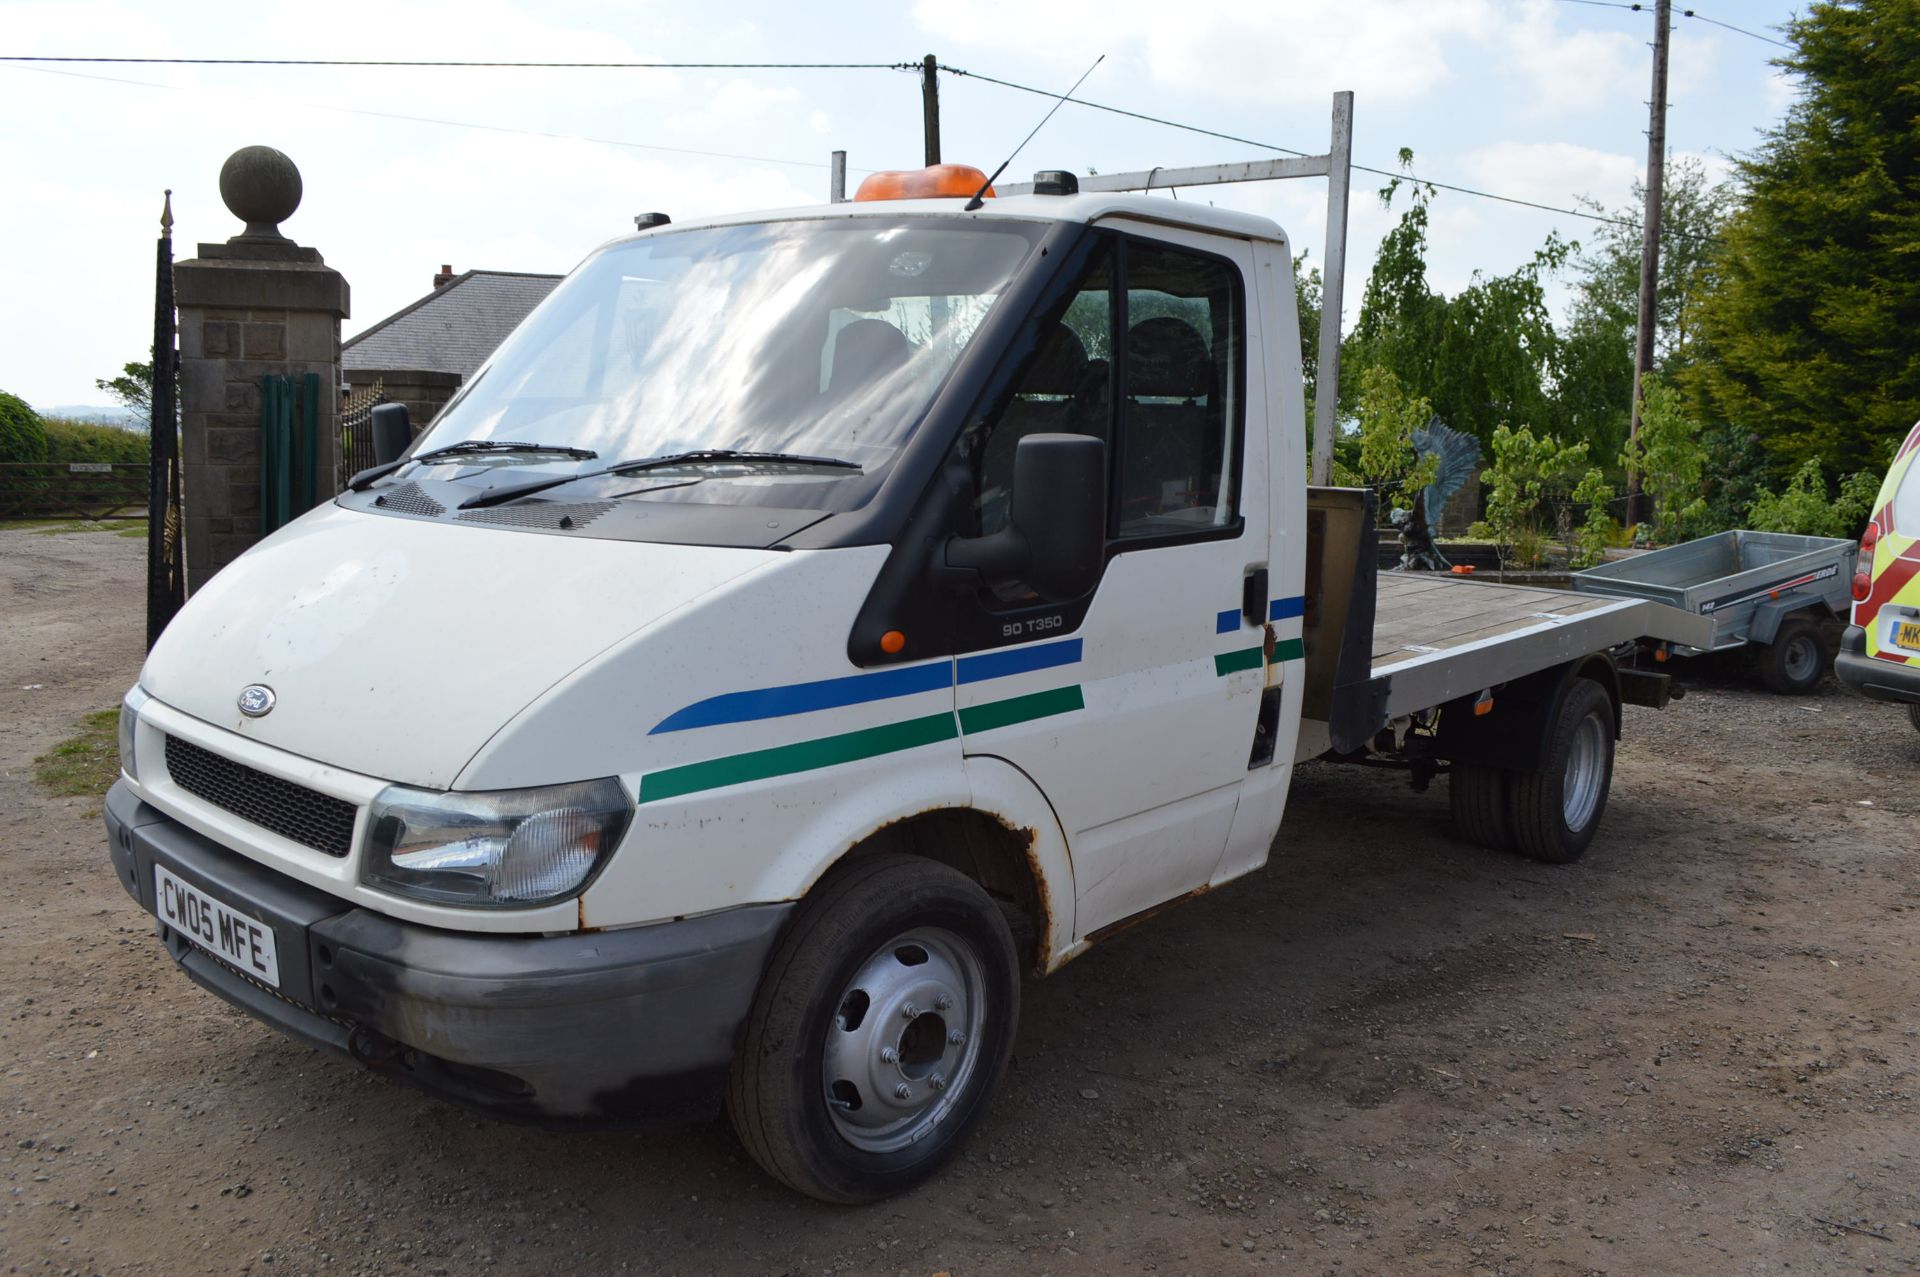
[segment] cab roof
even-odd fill
[[[697,227],[752,224],[765,222],[868,217],[937,217],[957,219],[1002,219],[1091,223],[1114,218],[1128,218],[1207,233],[1287,245],[1285,230],[1269,218],[1159,196],[1118,193],[1083,193],[1069,196],[1025,195],[986,199],[978,210],[966,212],[964,199],[874,200],[757,211],[700,218],[617,237],[615,243]]]

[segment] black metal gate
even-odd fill
[[[352,475],[375,465],[371,416],[374,407],[386,402],[383,380],[375,380],[371,385],[351,392],[341,407],[339,447],[336,451],[336,488],[344,488]]]

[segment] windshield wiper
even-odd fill
[[[512,453],[516,452],[557,454],[580,460],[596,459],[598,454],[592,450],[568,446],[515,441],[487,440],[467,440],[413,455],[410,460],[418,462],[428,461],[442,457],[469,454]]]
[[[690,463],[739,461],[743,462],[793,465],[858,470],[863,468],[857,463],[846,459],[774,452],[721,449],[704,449],[618,462],[599,471],[604,474],[629,473]]]
[[[574,475],[532,480],[526,483],[493,488],[461,503],[460,510],[492,506],[583,479],[710,462],[733,462],[789,465],[862,471],[860,464],[845,459],[794,454],[723,449],[704,449],[633,459]]]
[[[347,491],[362,491],[376,480],[410,463],[431,461],[446,457],[465,455],[485,455],[509,453],[540,453],[564,456],[580,460],[595,460],[599,454],[591,450],[561,445],[549,445],[516,441],[468,440],[408,456],[354,473],[348,482]]]

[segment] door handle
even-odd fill
[[[1242,614],[1248,624],[1258,627],[1264,625],[1268,618],[1268,569],[1263,566],[1248,570],[1243,582],[1243,597]]]

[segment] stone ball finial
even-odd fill
[[[220,195],[231,212],[247,224],[243,235],[234,238],[245,241],[289,242],[277,226],[293,214],[301,202],[303,187],[299,170],[288,156],[270,146],[254,145],[235,151],[223,165],[219,179]]]

